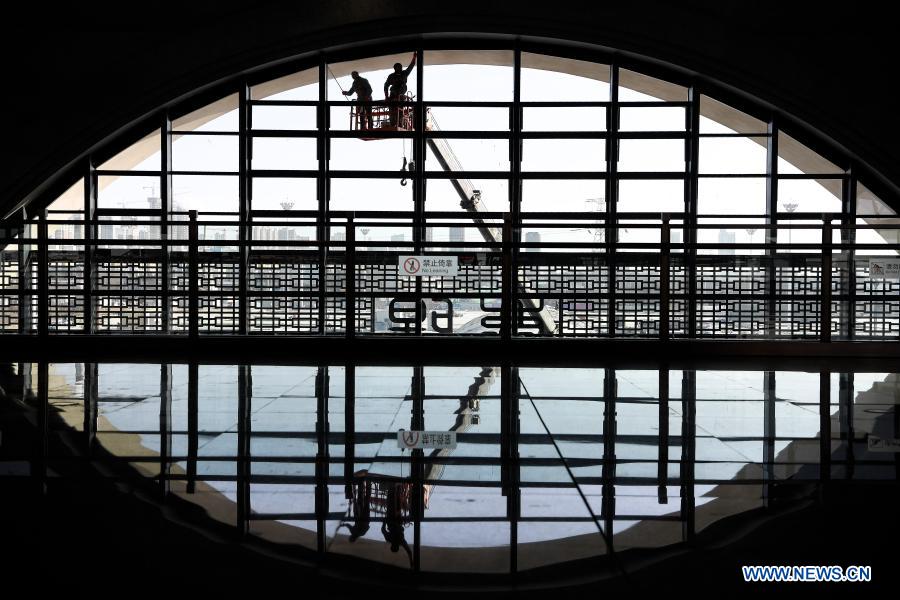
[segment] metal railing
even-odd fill
[[[508,213],[481,212],[477,224],[464,212],[436,212],[426,215],[424,241],[413,243],[414,212],[329,212],[329,240],[319,241],[316,211],[253,211],[244,222],[235,214],[173,214],[166,222],[167,235],[163,236],[160,220],[127,211],[108,211],[91,220],[56,220],[52,214],[27,227],[16,237],[3,239],[0,285],[0,333],[75,334],[273,335],[280,334],[341,336],[392,335],[449,335],[676,338],[839,339],[895,340],[900,336],[900,281],[871,268],[898,262],[897,219],[854,224],[841,222],[839,213],[780,215],[777,223],[763,223],[759,216],[701,216],[694,224],[681,213],[617,213],[615,223],[607,223],[604,215],[577,213],[522,213],[516,224]],[[412,278],[400,275],[398,257],[411,254],[451,258],[459,265],[456,276]],[[611,230],[616,237],[611,245],[583,232]],[[476,230],[486,224],[499,234],[496,242],[485,241]],[[86,225],[91,231],[87,244],[82,234]]]

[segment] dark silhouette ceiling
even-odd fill
[[[823,3],[709,1],[545,2],[482,0],[335,0],[310,2],[273,0],[188,2],[150,1],[122,12],[126,3],[33,6],[18,15],[5,18],[8,34],[2,39],[6,109],[5,167],[0,172],[0,208],[4,212],[41,188],[48,178],[88,150],[136,120],[198,88],[251,68],[297,54],[376,39],[448,32],[474,32],[564,39],[603,46],[654,58],[700,74],[750,94],[813,127],[841,145],[853,157],[884,178],[873,187],[889,200],[900,180],[900,128],[896,99],[888,90],[894,80],[892,19],[866,0],[837,7]]]

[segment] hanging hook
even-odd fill
[[[401,168],[401,173],[403,173],[407,172],[407,159],[404,155],[403,160],[403,165]],[[406,186],[407,184],[407,177],[408,176],[404,175],[401,180],[401,186]]]

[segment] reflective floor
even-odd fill
[[[879,447],[879,440],[898,439],[900,383],[897,373],[573,368],[494,366],[293,366],[204,364],[22,363],[4,365],[0,387],[6,431],[17,412],[32,423],[37,450],[30,454],[5,443],[0,446],[0,477],[45,480],[76,476],[88,467],[109,478],[153,487],[162,502],[190,503],[203,509],[203,520],[233,528],[238,535],[294,555],[332,560],[349,556],[407,571],[508,574],[606,556],[620,570],[639,552],[685,543],[714,524],[768,507],[775,497],[802,496],[828,480],[897,481],[899,455]],[[456,447],[401,450],[398,431],[456,432]]]

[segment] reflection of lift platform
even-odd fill
[[[353,502],[357,516],[362,507],[355,507],[357,500],[364,497],[371,514],[398,517],[402,523],[407,524],[411,523],[411,502],[413,495],[414,484],[410,478],[405,478],[372,473],[367,470],[361,470],[354,473],[354,489]],[[423,487],[423,508],[427,508],[432,486],[425,483]],[[396,503],[393,507],[389,505],[389,493],[392,489]]]
[[[367,106],[356,105],[351,107],[350,116],[350,129],[361,133],[361,139],[367,141],[385,139],[380,137],[365,137],[365,133],[386,132],[396,131],[401,132],[408,132],[414,130],[414,107],[405,103],[413,102],[413,96],[408,93],[400,97],[398,103],[373,103]],[[370,110],[371,116],[371,127],[367,127],[366,116],[366,109]]]

